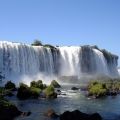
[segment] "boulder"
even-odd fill
[[[71,90],[78,90],[80,89],[76,87],[72,87]]]
[[[91,115],[84,113],[83,113],[78,110],[77,110],[70,112],[71,111],[67,111],[60,115],[60,120],[102,120],[102,117],[97,113],[91,114]]]

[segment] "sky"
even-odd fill
[[[60,46],[66,45],[70,46],[71,45],[96,45],[100,48],[103,49],[103,48],[111,52],[120,56],[120,4],[120,0],[0,0],[0,41],[6,41],[19,42],[23,43],[30,44],[35,40],[33,39],[38,39],[42,41],[43,44],[61,45]],[[120,59],[119,61],[119,66],[120,64]]]

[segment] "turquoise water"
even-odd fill
[[[119,95],[115,97],[107,97],[100,99],[90,99],[84,96],[84,95],[81,91],[77,91],[75,92],[70,90],[71,86],[64,86],[62,90],[64,94],[65,93],[67,94],[65,95],[58,96],[58,98],[53,100],[40,99],[38,100],[28,100],[20,101],[15,97],[10,98],[10,100],[16,104],[20,110],[25,111],[30,111],[33,113],[28,117],[19,117],[15,119],[18,120],[49,120],[49,118],[46,118],[44,115],[44,114],[49,108],[53,108],[58,114],[60,114],[67,110],[71,110],[70,111],[77,109],[81,111],[82,112],[88,113],[92,113],[96,112],[100,113],[104,120],[120,120],[120,95]]]

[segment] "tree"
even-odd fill
[[[42,46],[42,42],[40,40],[36,39],[35,39],[33,43],[30,45],[35,46]]]

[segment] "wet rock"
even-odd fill
[[[72,87],[71,90],[78,90],[80,89],[76,87]]]
[[[60,120],[102,120],[102,117],[97,113],[95,113],[91,115],[84,113],[83,113],[78,110],[77,110],[70,112],[71,111],[67,111],[60,115]]]
[[[5,100],[0,100],[0,120],[12,120],[16,117],[20,115],[22,112],[18,110],[16,106],[12,104]]]
[[[61,90],[57,89],[56,91],[57,95],[61,95]]]

